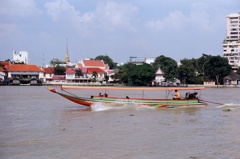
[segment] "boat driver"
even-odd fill
[[[178,90],[175,90],[175,98],[173,99],[181,99],[180,92],[179,94]]]

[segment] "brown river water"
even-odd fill
[[[240,159],[240,88],[208,88],[201,92],[202,99],[210,102],[207,107],[183,108],[158,108],[128,105],[115,107],[115,106],[96,105],[91,109],[73,103],[47,90],[47,86],[0,86],[0,158],[3,159],[161,159]],[[89,96],[100,92],[74,90],[73,93]],[[163,94],[156,92],[144,92],[144,96],[149,97],[157,97]],[[112,95],[125,96],[127,92],[119,92],[112,93]],[[137,92],[130,92],[139,95]]]

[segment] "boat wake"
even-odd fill
[[[138,110],[149,109],[153,109],[153,107],[145,106],[141,105],[127,104],[108,104],[100,103],[96,103],[91,106],[92,111],[98,112],[101,111],[118,110],[127,109],[133,109]]]
[[[96,111],[96,112],[100,111],[104,111],[108,110],[113,109],[113,107],[107,106],[101,103],[95,103],[97,104],[93,104],[91,107],[92,111]]]
[[[129,106],[125,104],[116,104],[118,105],[114,104],[115,105],[111,104],[101,103],[96,103],[91,106],[92,110],[93,111],[97,111],[95,112],[102,111],[115,110],[119,109],[123,109]]]
[[[239,104],[237,103],[228,103],[215,107],[218,108],[223,108],[236,109],[240,109],[240,102]]]

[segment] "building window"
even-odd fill
[[[230,17],[230,19],[238,19],[238,17]]]

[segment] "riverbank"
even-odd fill
[[[213,88],[240,88],[240,85],[195,85],[187,84],[189,85],[179,86],[180,87],[198,87]],[[81,84],[77,83],[77,84],[72,83],[68,85],[72,85],[87,86],[123,86],[125,85],[117,84],[95,84],[91,83],[90,85],[90,83],[86,84]],[[61,84],[44,84],[42,85],[49,86],[61,86]],[[159,87],[169,87],[167,86],[156,86]]]
[[[240,88],[240,85],[188,85],[188,87],[199,87],[212,88]]]
[[[37,85],[40,86],[61,86],[63,84],[73,85],[86,86],[125,86],[121,84],[109,84],[93,83],[42,83],[42,85]],[[197,85],[189,84],[187,85],[182,86],[184,85],[178,86],[180,87],[197,87],[214,88],[240,88],[240,85],[205,85],[201,84]],[[37,86],[35,85],[18,85],[21,86]],[[0,86],[11,86],[13,85],[8,85],[0,84]],[[167,86],[162,86],[163,87],[169,87]],[[158,87],[162,87],[160,86],[158,86]],[[14,86],[16,86],[15,84]]]

